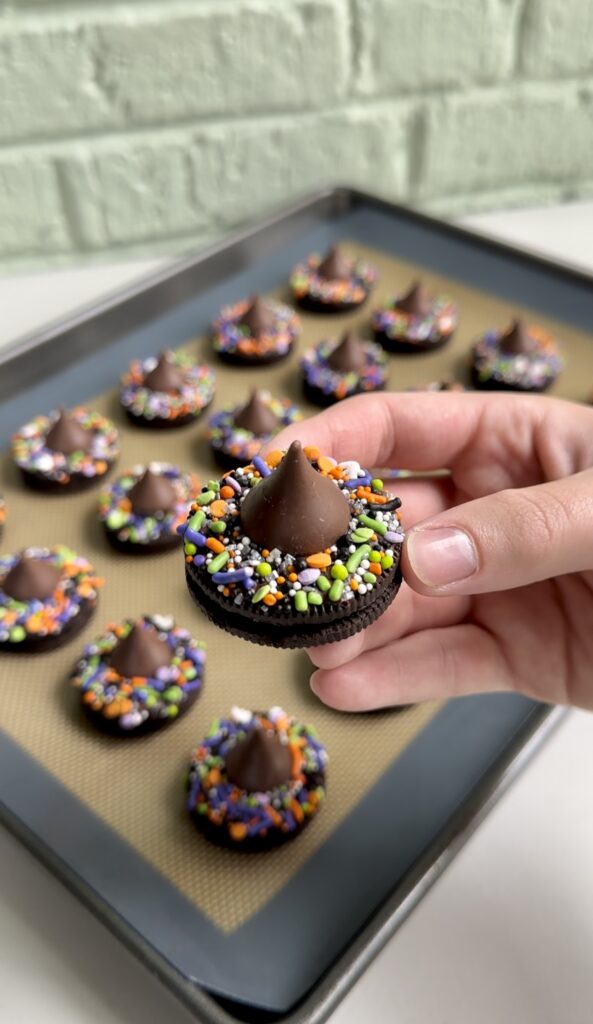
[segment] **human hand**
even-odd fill
[[[404,582],[395,601],[381,618],[355,637],[307,651],[317,669],[311,679],[312,690],[326,703],[340,710],[357,711],[493,690],[517,690],[542,701],[593,707],[593,409],[555,399],[511,394],[393,393],[357,396],[286,430],[274,439],[274,447],[285,447],[296,438],[339,460],[356,459],[364,466],[399,467],[426,472],[447,466],[452,474],[446,478],[398,480],[391,488],[402,498],[402,516],[407,535],[402,556]]]

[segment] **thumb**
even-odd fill
[[[498,591],[519,587],[564,574],[593,569],[593,469],[574,476],[529,488],[505,490],[461,505],[415,526],[408,532],[401,565],[405,579],[417,591],[424,594],[475,594]]]

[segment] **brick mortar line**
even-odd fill
[[[83,145],[88,141],[108,142],[113,139],[134,139],[153,134],[164,135],[192,131],[198,134],[202,129],[231,127],[240,129],[255,126],[274,126],[274,122],[286,127],[285,116],[295,117],[300,121],[322,120],[348,113],[364,113],[375,108],[381,113],[388,114],[397,111],[406,112],[433,99],[441,103],[458,100],[479,101],[498,94],[503,100],[505,96],[527,94],[531,85],[540,88],[544,98],[555,93],[569,95],[571,86],[575,89],[574,98],[578,104],[582,103],[578,91],[581,87],[593,86],[593,76],[588,74],[548,80],[534,79],[513,79],[477,86],[469,92],[461,86],[444,92],[440,89],[421,90],[397,96],[382,95],[345,97],[345,102],[333,107],[323,107],[297,110],[293,108],[263,109],[240,116],[214,114],[189,117],[166,123],[160,121],[141,124],[102,127],[95,130],[77,130],[57,136],[35,135],[23,138],[12,136],[0,140],[0,152],[47,148]]]

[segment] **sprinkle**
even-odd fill
[[[271,471],[266,462],[259,456],[255,456],[253,460],[253,464],[258,471],[262,477],[266,477],[270,475]]]
[[[358,521],[362,523],[367,527],[381,536],[385,536],[387,533],[387,528],[384,523],[372,517],[365,514],[358,515]]]
[[[308,556],[306,559],[307,564],[310,568],[323,569],[329,567],[332,561],[330,555],[323,553],[317,553]]]
[[[344,591],[344,582],[340,579],[336,579],[331,586],[328,596],[332,602],[336,602],[340,600]]]
[[[298,575],[298,581],[304,586],[313,584],[320,577],[320,570],[315,568],[310,568],[301,571]]]
[[[386,570],[392,567],[394,563],[394,558],[389,555],[384,555],[381,559],[381,565],[382,569]]]
[[[237,570],[233,570],[226,572],[215,572],[212,577],[214,583],[226,585],[232,583],[242,582],[249,578],[249,568],[242,568]]]
[[[269,594],[271,589],[269,585],[265,585],[261,586],[257,589],[252,598],[252,603],[259,603],[265,597]]]
[[[334,564],[331,569],[331,575],[333,579],[345,580],[348,576],[348,571],[345,565],[341,564]]]
[[[316,591],[311,591],[307,593],[307,599],[309,604],[318,606],[323,604],[323,598],[321,594]]]
[[[368,544],[364,544],[359,547],[355,553],[351,555],[346,564],[347,569],[350,574],[356,571],[363,560],[370,554],[371,550],[370,546]]]
[[[308,602],[307,596],[304,591],[300,590],[295,593],[294,598],[294,604],[297,612],[307,612]]]
[[[366,527],[361,527],[354,532],[351,536],[355,544],[364,543],[368,541],[373,537],[374,531]]]
[[[196,503],[200,506],[208,505],[216,498],[215,492],[211,490],[207,490],[199,495],[196,499]]]
[[[383,481],[379,478],[375,478],[371,480],[371,486],[373,490],[379,492],[383,490],[384,486]]]
[[[330,590],[331,585],[330,581],[324,576],[320,576],[317,582],[317,586],[322,592],[326,592]]]
[[[266,562],[262,562],[257,565],[256,569],[256,573],[264,578],[272,574],[272,568],[270,564]]]
[[[215,556],[207,566],[207,572],[212,575],[220,571],[229,560],[230,556],[228,550],[224,550]]]
[[[393,543],[403,543],[405,538],[403,533],[396,532],[390,531],[385,532],[385,538],[388,542]]]

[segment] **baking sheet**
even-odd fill
[[[307,657],[293,652],[265,652],[218,632],[195,611],[184,591],[182,556],[173,554],[146,562],[114,556],[106,548],[93,517],[93,494],[52,499],[26,497],[8,466],[5,486],[11,514],[4,545],[14,549],[30,541],[31,505],[43,506],[43,537],[36,535],[36,543],[65,540],[89,556],[108,579],[95,622],[85,631],[88,637],[106,620],[144,611],[172,612],[209,644],[205,695],[192,713],[164,734],[121,746],[82,728],[73,711],[73,697],[63,681],[81,640],[46,658],[38,676],[19,681],[21,659],[2,659],[2,674],[12,661],[8,697],[2,708],[3,728],[110,827],[132,850],[136,849],[191,905],[198,906],[223,936],[235,932],[238,940],[252,917],[255,924],[288,894],[292,883],[302,882],[308,862],[317,871],[324,849],[353,856],[350,808],[361,812],[374,801],[387,775],[397,780],[397,767],[384,771],[417,735],[397,765],[415,765],[411,777],[421,789],[423,781],[414,757],[429,735],[437,768],[440,742],[489,714],[491,750],[480,728],[475,728],[483,772],[501,746],[496,724],[509,739],[534,711],[534,705],[519,698],[489,698],[480,702],[458,702],[434,718],[435,706],[353,718],[322,709],[307,692]],[[318,821],[298,842],[260,863],[238,865],[236,856],[213,851],[200,841],[185,818],[180,783],[188,752],[210,719],[235,702],[259,704],[278,701],[317,725],[332,755],[331,796]],[[16,426],[27,416],[55,404],[55,394],[88,398],[90,380],[113,381],[130,356],[186,341],[194,353],[207,354],[207,341],[193,337],[195,327],[204,323],[204,311],[262,286],[262,266],[246,280],[228,281],[224,295],[203,297],[164,316],[161,321],[126,337],[101,358],[101,372],[90,377],[83,361],[42,389],[36,388],[4,408],[3,423]],[[475,291],[462,282],[424,271],[427,284],[446,288],[462,305],[462,321],[453,347],[442,352],[410,359],[392,357],[390,388],[404,388],[464,368],[468,342],[487,324],[503,322],[518,308],[512,302]],[[212,470],[199,427],[165,436],[126,427],[112,395],[92,405],[114,414],[125,432],[120,469],[144,458],[167,458],[211,475]],[[289,362],[263,371],[237,371],[217,365],[219,384],[216,406],[242,398],[253,381],[297,398],[294,354]],[[583,370],[591,355],[584,330],[562,324],[560,333],[569,357],[568,371],[557,386],[558,393],[577,398],[583,389]],[[419,265],[365,247],[358,230],[348,243],[352,250],[374,257],[382,276],[373,300],[389,296],[396,285],[405,287]],[[265,991],[235,991],[210,977],[211,988],[284,1009],[317,977],[309,963],[308,970],[292,971],[293,980],[281,997],[270,983]],[[302,315],[305,326],[301,346],[339,331],[344,323],[366,325],[371,306],[353,316],[325,318]],[[287,274],[295,257],[330,240],[326,226],[287,249],[282,269],[275,260],[275,280]],[[389,838],[379,834],[368,838],[368,856],[379,846],[388,854]],[[198,959],[190,975],[208,985],[208,972]],[[362,903],[352,911],[352,936],[360,925]],[[158,593],[159,605],[145,606],[144,593]],[[455,804],[463,791],[453,785],[446,797]],[[319,974],[339,949],[318,959]],[[459,756],[474,756],[478,755],[459,743]],[[558,320],[539,316],[538,320],[555,329]],[[410,780],[401,767],[402,791]],[[376,906],[369,892],[367,916]],[[64,535],[64,509],[69,523],[68,536]],[[348,833],[340,848],[334,840]]]

